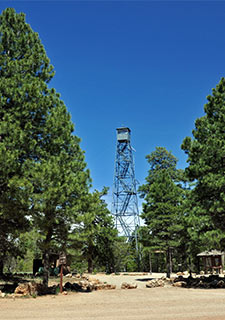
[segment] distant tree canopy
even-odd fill
[[[225,128],[225,80],[223,77],[218,85],[212,91],[212,95],[207,97],[208,103],[204,105],[205,115],[195,121],[195,128],[193,131],[193,138],[187,137],[183,140],[182,148],[188,156],[188,166],[185,170],[187,177],[191,180],[195,182],[195,187],[191,190],[190,203],[194,212],[195,221],[198,220],[197,228],[199,232],[207,233],[208,240],[210,239],[212,243],[223,248],[225,244]]]
[[[108,188],[102,188],[104,189],[100,192],[96,190],[93,192],[88,194],[84,200],[81,209],[81,213],[79,223],[75,228],[75,232],[72,232],[69,237],[69,244],[71,253],[74,249],[80,248],[80,255],[85,258],[88,264],[88,272],[92,273],[95,266],[104,266],[106,272],[114,272],[114,242],[117,237],[117,230],[115,229],[113,219],[109,211],[105,202],[102,197],[108,193]]]

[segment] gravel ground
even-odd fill
[[[154,275],[125,275],[115,276],[97,275],[93,277],[106,282],[117,285],[117,289],[108,291],[97,291],[90,293],[70,293],[67,295],[47,296],[34,298],[0,299],[0,319],[4,320],[15,319],[30,319],[39,320],[56,319],[65,320],[69,319],[84,320],[91,320],[95,319],[104,320],[160,320],[188,320],[192,319],[201,320],[225,320],[225,289],[212,289],[208,290],[200,289],[191,289],[170,287],[166,288],[146,288],[145,284],[148,279],[162,276],[153,274]],[[137,283],[139,288],[131,290],[121,290],[120,286],[122,282]]]

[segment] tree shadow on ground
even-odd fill
[[[141,279],[135,279],[135,281],[146,282],[152,280],[154,280],[154,278],[143,278]]]

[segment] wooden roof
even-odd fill
[[[200,257],[215,256],[221,256],[225,254],[225,253],[218,250],[212,250],[210,251],[205,251],[198,254],[196,255]]]

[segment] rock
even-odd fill
[[[26,295],[30,295],[30,291],[29,284],[26,283],[22,284],[24,283],[20,284],[19,284],[15,290],[15,294],[17,295],[17,294],[25,296]]]
[[[165,283],[162,279],[158,279],[160,280],[157,280],[157,286],[162,287],[164,287]]]
[[[67,291],[63,291],[62,294],[63,295],[67,295],[69,293]]]
[[[215,279],[214,281],[213,279],[213,281],[209,283],[209,287],[212,288],[217,288],[218,284],[219,281]]]
[[[184,281],[184,277],[182,276],[178,276],[178,277],[174,279],[174,282]]]
[[[171,284],[178,278],[174,277],[170,277],[172,278],[166,278],[165,283]]]
[[[116,289],[116,285],[106,284],[106,285],[105,289],[108,290],[112,290]]]
[[[100,283],[99,279],[93,278],[89,276],[89,278],[87,279],[89,282],[96,283]]]
[[[200,273],[200,275],[204,275],[205,274],[203,270],[201,270]]]
[[[90,277],[89,275],[84,274],[80,277],[83,279],[88,281]]]
[[[80,282],[79,280],[79,285],[83,287],[86,286],[87,282],[83,280],[81,280]]]
[[[70,273],[69,273],[64,276],[64,277],[68,278],[72,278],[72,274]]]
[[[130,284],[125,282],[123,284],[122,282],[121,289],[136,289],[137,288],[137,284],[135,283]]]
[[[146,287],[148,288],[159,287],[164,287],[165,285],[165,279],[164,281],[161,277],[161,279],[153,280],[151,280],[146,283]]]
[[[71,290],[73,285],[69,282],[66,282],[64,286],[65,289]]]
[[[97,290],[111,290],[116,289],[116,285],[107,284],[101,283],[94,285],[94,289]]]
[[[217,287],[221,288],[225,288],[225,284],[224,280],[220,280],[219,282],[218,280]]]
[[[68,290],[80,292],[90,292],[94,290],[109,290],[117,288],[115,287],[117,286],[106,283],[103,283],[101,282],[97,279],[92,279],[92,281],[82,280],[74,282],[75,283],[66,282],[64,286],[65,289]]]
[[[186,285],[186,282],[182,281],[177,281],[179,282],[174,282],[173,285],[175,287],[186,287],[187,283]]]
[[[47,292],[43,285],[34,281],[31,282],[27,283],[20,283],[16,288],[14,292],[16,294],[22,295],[25,296],[34,296],[48,293],[52,293],[51,290],[54,286],[51,288],[47,288]]]
[[[147,282],[146,285],[147,288],[151,288],[156,287],[156,285],[155,280],[151,280]]]

